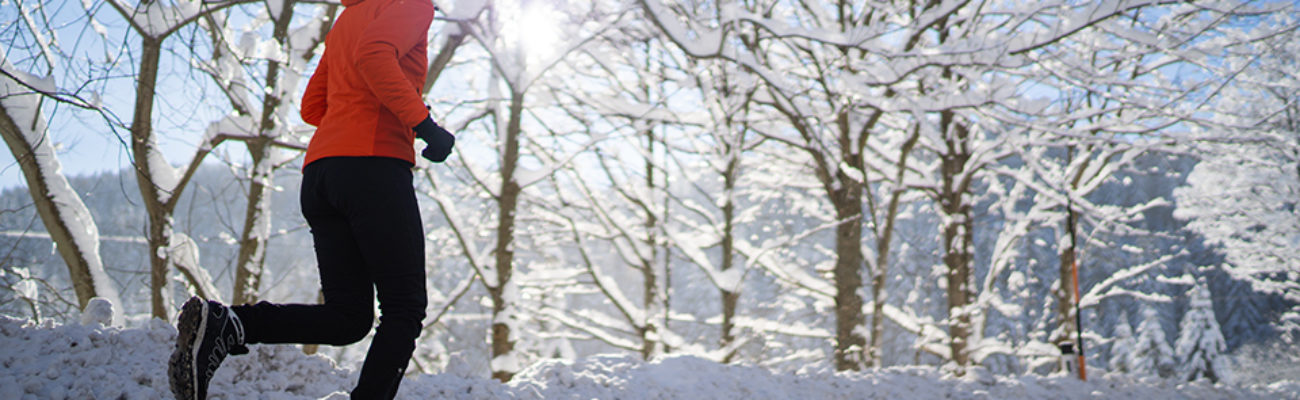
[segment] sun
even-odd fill
[[[507,42],[525,55],[529,64],[547,61],[561,50],[562,40],[563,7],[567,7],[567,2],[562,0],[505,0],[499,2],[497,6],[501,13],[503,25],[503,37]]]

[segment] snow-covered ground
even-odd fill
[[[1162,399],[1300,399],[1300,381],[1284,381],[1265,386],[1243,387],[1151,380],[1136,380],[1121,376],[1098,376],[1085,383],[1066,376],[1047,377],[1030,375],[1014,377],[994,376],[976,371],[964,377],[949,376],[932,367],[900,367],[860,373],[837,373],[825,370],[779,373],[755,367],[724,365],[691,356],[677,356],[644,363],[629,355],[595,357],[571,362],[543,362],[526,369],[507,385],[490,379],[446,374],[418,376],[404,381],[398,399],[882,399],[911,398],[991,399],[1103,398],[1155,400]],[[171,324],[154,319],[147,328],[106,328],[98,323],[36,326],[24,320],[0,316],[0,399],[148,399],[169,398],[165,363],[176,334]],[[349,388],[356,378],[355,371],[338,368],[329,358],[305,355],[295,346],[254,346],[250,355],[229,358],[212,382],[211,399],[318,399]]]

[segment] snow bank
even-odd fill
[[[882,399],[905,398],[1000,399],[1039,398],[1085,399],[1090,398],[1191,399],[1233,398],[1238,399],[1300,399],[1300,382],[1291,381],[1247,388],[1210,384],[1131,379],[1113,374],[1082,383],[1070,377],[1000,377],[977,371],[961,378],[948,376],[931,367],[901,367],[863,373],[836,373],[831,370],[779,373],[756,367],[722,365],[696,357],[678,356],[644,364],[632,356],[599,356],[571,362],[549,361],[536,364],[522,371],[511,384],[504,385],[485,378],[460,377],[452,374],[420,375],[403,383],[398,399],[727,399]],[[154,319],[147,328],[120,329],[93,323],[86,325],[33,325],[26,321],[0,316],[0,399],[169,399],[165,366],[176,333],[171,324]],[[254,346],[249,355],[230,358],[212,381],[212,399],[319,399],[352,387],[357,373],[339,368],[324,356],[307,356],[292,346]]]

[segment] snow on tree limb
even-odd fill
[[[99,249],[99,230],[89,210],[64,176],[40,104],[42,96],[27,90],[28,86],[44,87],[47,91],[54,92],[54,82],[49,79],[39,79],[19,71],[0,54],[0,67],[6,72],[0,79],[0,132],[21,168],[27,181],[27,185],[48,232],[67,264],[74,288],[77,294],[79,307],[87,306],[92,297],[103,298],[119,310],[124,306],[113,283],[105,272]],[[112,325],[122,324],[122,312],[117,312],[112,315]],[[21,84],[13,77],[22,77],[25,82]]]
[[[196,242],[187,235],[179,232],[172,232],[171,241],[166,250],[167,260],[176,267],[195,294],[202,298],[212,300],[221,301],[221,296],[206,269],[202,267],[199,261],[199,249]]]
[[[438,205],[448,225],[452,230],[470,265],[481,279],[484,284],[490,287],[497,282],[496,270],[491,267],[491,262],[488,256],[489,246],[479,247],[472,238],[472,232],[468,230],[471,225],[459,219],[462,214],[457,209],[456,203],[443,192],[438,190],[439,186],[437,176],[426,168],[425,173],[426,178],[433,186],[434,190],[427,193]]]
[[[194,21],[205,13],[243,3],[250,2],[254,0],[232,0],[218,1],[196,0],[175,0],[173,4],[169,5],[160,0],[156,1],[143,1],[133,6],[121,0],[107,0],[131,25],[135,30],[146,36],[153,38],[160,38],[165,37]]]
[[[550,308],[544,308],[538,312],[544,316],[551,318],[566,326],[590,335],[594,338],[615,347],[630,351],[636,351],[640,349],[640,344],[622,338],[607,331],[607,329],[585,322],[578,318],[571,317],[567,311]]]

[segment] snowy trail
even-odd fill
[[[1300,399],[1300,382],[1288,381],[1267,386],[1247,388],[1154,380],[1137,380],[1116,376],[1097,377],[1086,383],[1067,377],[1018,376],[1006,377],[975,373],[963,378],[946,376],[933,367],[898,367],[863,373],[837,373],[826,371],[779,373],[756,367],[722,365],[696,357],[676,356],[645,364],[631,356],[598,356],[571,362],[541,362],[525,370],[508,386],[486,378],[467,378],[447,374],[418,376],[403,383],[398,399],[892,399],[903,398],[1016,399]],[[90,325],[34,326],[26,321],[0,316],[0,399],[170,399],[164,365],[176,332],[170,324],[155,319],[148,328],[120,329]],[[341,369],[325,357],[304,355],[294,346],[254,346],[250,355],[230,358],[212,381],[212,399],[318,399],[350,387],[356,378],[353,371]]]

